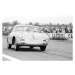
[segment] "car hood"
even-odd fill
[[[35,33],[23,32],[19,32],[19,36],[20,34],[22,38],[33,40],[39,40],[48,39],[48,35],[44,33],[37,33],[33,32]]]

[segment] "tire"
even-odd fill
[[[15,45],[15,51],[18,51],[19,49],[19,45]]]
[[[8,37],[7,40],[7,45],[8,49],[11,49],[12,45],[8,43]]]
[[[40,46],[41,51],[45,51],[46,47],[47,46]]]
[[[19,45],[16,44],[16,38],[14,41],[14,47],[15,51],[18,51],[19,49]]]
[[[11,49],[11,46],[13,45],[9,44],[8,45],[8,49]]]
[[[33,49],[33,46],[30,46],[31,49]]]

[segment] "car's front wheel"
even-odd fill
[[[45,51],[46,47],[47,46],[40,46],[41,51]]]
[[[33,46],[30,46],[30,49],[33,49]]]
[[[11,46],[13,45],[9,44],[8,45],[8,49],[11,49]]]
[[[16,52],[17,51],[19,50],[19,45],[16,44],[16,39],[13,40],[14,44],[14,48]]]
[[[18,51],[19,49],[19,45],[16,45],[15,43],[14,47],[15,51]]]

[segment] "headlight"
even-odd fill
[[[26,40],[22,37],[18,37],[18,38],[20,41],[24,41]]]
[[[45,37],[43,41],[48,42],[48,38],[47,40]]]
[[[48,36],[44,36],[44,40],[42,40],[48,42],[49,40],[49,36],[47,35]]]

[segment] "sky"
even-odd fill
[[[58,23],[63,24],[67,24],[73,21],[73,16],[72,18],[73,14],[73,10],[72,7],[73,3],[71,6],[72,1],[67,0],[69,1],[64,0],[60,1],[62,0],[50,0],[52,1],[48,0],[36,0],[38,1],[34,0],[25,0],[27,1],[23,0],[25,1],[20,1],[20,0],[13,2],[15,1],[11,1],[9,0],[7,5],[7,1],[3,2],[4,5],[2,7],[3,11],[2,9],[2,22],[11,22],[15,20],[19,20],[18,21],[25,24],[26,23],[33,22],[33,23],[37,22],[42,23],[50,23],[50,22],[54,24]]]
[[[3,22],[12,22],[16,20],[17,20],[21,23],[25,24],[26,23],[33,22],[31,23],[39,22],[40,24],[47,23],[47,24],[51,22],[51,23],[55,24],[59,23],[60,24],[70,24],[68,23],[73,22],[73,17],[72,16],[68,16],[64,15],[65,16],[31,16],[17,17],[8,17],[3,19]]]

